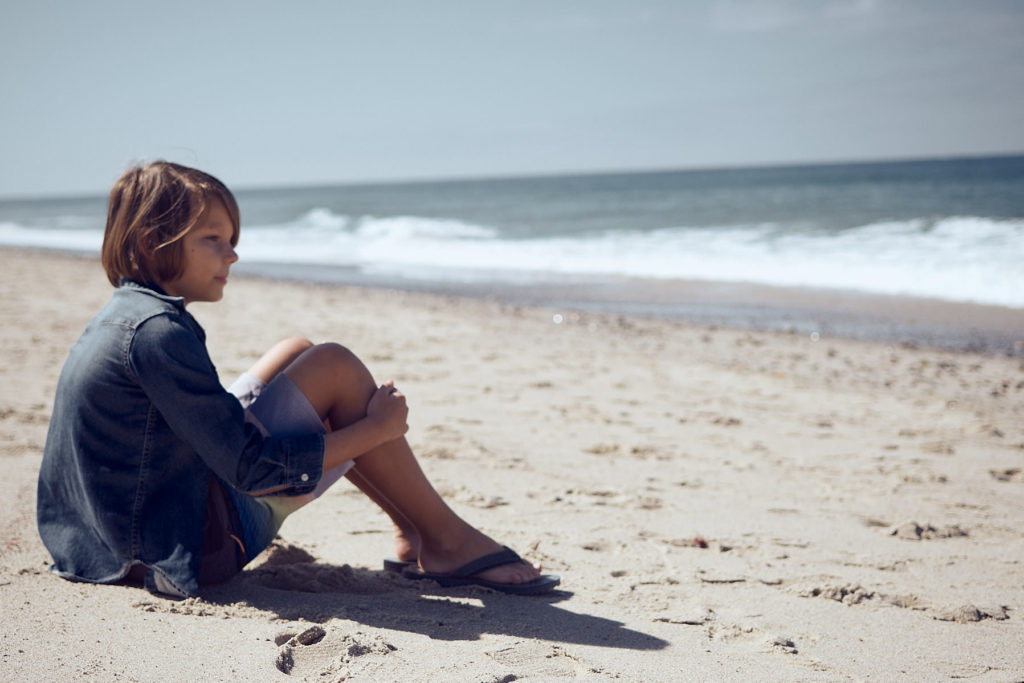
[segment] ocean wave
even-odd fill
[[[500,234],[497,229],[453,219],[401,215],[384,217],[370,216],[355,217],[337,214],[326,208],[318,207],[306,212],[293,221],[274,225],[246,225],[246,232],[289,231],[348,232],[365,239],[396,240],[423,239],[494,239]]]
[[[327,231],[343,230],[349,225],[349,217],[336,214],[325,208],[318,207],[310,210],[303,214],[293,223],[289,225],[279,226],[283,228],[293,227],[299,229]]]
[[[95,224],[82,221],[58,221],[57,227],[49,228],[28,227],[12,222],[0,222],[0,245],[68,250],[69,251],[99,252],[102,244],[103,234],[102,229],[83,229],[79,227],[65,227],[70,224],[91,226]]]
[[[366,272],[413,279],[522,282],[552,276],[603,276],[748,282],[769,285],[820,287],[975,302],[1024,308],[1024,220],[958,216],[878,222],[836,231],[773,223],[726,226],[683,226],[653,230],[612,230],[594,234],[523,239],[508,238],[497,228],[457,220],[418,216],[348,216],[315,207],[287,223],[244,227],[238,251],[243,261],[353,267]],[[103,236],[97,229],[33,228],[0,222],[0,244],[98,251]]]
[[[815,231],[771,223],[737,226],[676,227],[649,231],[620,230],[585,236],[515,239],[503,238],[497,229],[454,221],[407,216],[390,218],[360,217],[346,221],[347,229],[328,236],[304,234],[289,226],[287,247],[275,231],[251,230],[239,250],[243,257],[254,261],[295,262],[358,267],[370,272],[405,278],[516,281],[553,274],[751,282],[770,285],[826,287],[1024,307],[1024,288],[1019,286],[1024,245],[1024,221],[991,219],[967,216],[874,223],[836,232]]]
[[[398,216],[387,218],[363,217],[358,222],[355,232],[362,238],[378,239],[391,242],[409,240],[436,240],[440,241],[461,240],[479,240],[496,239],[500,232],[496,229],[449,219],[424,218],[412,216]]]

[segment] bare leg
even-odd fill
[[[405,518],[400,511],[359,473],[358,465],[347,473],[346,477],[385,512],[392,521],[394,528],[394,541],[396,557],[402,561],[414,562],[418,559],[421,544],[418,530],[412,522]]]
[[[313,343],[307,339],[295,338],[285,339],[277,343],[258,360],[246,373],[256,377],[267,384],[305,351],[313,347]]]
[[[307,339],[296,337],[280,340],[258,359],[246,372],[264,383],[268,384],[290,364],[304,352],[313,347],[313,343]],[[313,496],[299,496],[291,498],[285,497],[266,498],[267,502],[280,511],[281,516],[287,516],[313,499]]]
[[[378,491],[355,470],[350,470],[346,477],[362,491],[390,517],[395,528],[394,541],[398,559],[405,561],[415,561],[418,557],[420,544],[419,535],[415,526],[408,520]],[[311,341],[301,338],[289,338],[277,343],[254,364],[247,372],[267,384],[294,361],[303,353],[314,346]],[[313,500],[313,495],[288,498],[277,498],[267,499],[269,503],[280,508],[286,515],[291,513]],[[330,422],[325,419],[325,426],[330,429]]]
[[[405,439],[400,438],[384,444],[358,457],[353,471],[358,475],[355,482],[368,484],[371,498],[380,504],[400,529],[406,520],[417,530],[420,543],[418,561],[423,570],[435,572],[451,571],[472,560],[501,549],[500,545],[458,517],[443,500],[426,478]],[[369,372],[358,358],[344,347],[327,343],[306,351],[284,371],[304,393],[321,416],[336,428],[351,424],[365,417],[367,405],[377,386]],[[496,582],[515,583],[531,581],[539,576],[537,568],[521,563],[497,567],[481,574],[482,578]]]

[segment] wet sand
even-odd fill
[[[86,321],[108,300],[111,291],[95,259],[0,250],[0,343],[5,359],[0,376],[0,493],[8,502],[0,511],[3,678],[11,680],[340,680],[415,679],[501,681],[578,677],[590,680],[1021,680],[1024,667],[1024,363],[1021,358],[836,338],[826,330],[754,331],[639,317],[411,292],[232,278],[224,303],[193,306],[225,383],[248,366],[268,346],[286,334],[343,342],[363,358],[379,379],[393,378],[410,399],[410,440],[428,475],[461,515],[563,578],[559,592],[535,599],[413,583],[381,570],[381,560],[392,553],[384,516],[345,482],[286,522],[278,544],[241,575],[193,600],[168,601],[136,588],[74,584],[52,576],[34,525],[35,478],[59,368]]]
[[[1024,357],[1024,309],[978,304],[838,290],[757,285],[746,283],[575,276],[537,281],[532,275],[517,282],[439,282],[370,275],[351,269],[271,264],[240,264],[239,272],[284,280],[415,291],[497,301],[511,305],[553,308],[568,311],[617,314],[755,331],[774,331],[881,342],[891,344]]]

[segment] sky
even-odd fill
[[[311,184],[933,157],[1024,152],[1024,0],[619,0],[478,2],[204,0],[148,1],[0,0],[0,198],[103,193],[132,162],[162,158],[203,168],[236,189]]]

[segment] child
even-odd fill
[[[151,591],[181,597],[195,595],[200,586],[229,579],[271,542],[284,518],[345,476],[383,509],[394,523],[398,561],[389,563],[412,579],[430,578],[446,586],[475,584],[513,593],[542,593],[558,585],[558,577],[546,575],[459,518],[428,483],[405,439],[407,411],[405,397],[389,382],[378,385],[358,358],[342,346],[291,339],[277,344],[226,392],[206,351],[204,331],[185,309],[191,302],[221,300],[239,237],[239,214],[235,198],[219,180],[200,171],[163,161],[130,169],[112,187],[101,260],[115,291],[110,303],[88,324],[62,368],[39,477],[37,514],[41,538],[55,560],[51,571],[64,578],[101,583],[138,579]]]

